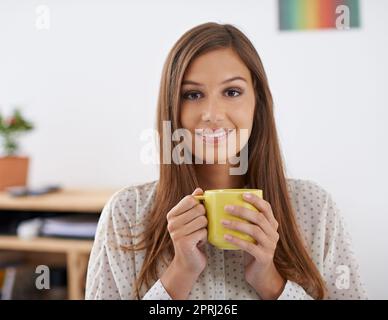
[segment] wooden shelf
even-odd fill
[[[118,189],[89,190],[71,189],[65,189],[60,191],[42,195],[34,196],[11,197],[7,192],[0,192],[0,210],[17,210],[40,211],[71,212],[100,213],[104,205],[114,193]]]
[[[63,254],[65,257],[68,276],[68,297],[72,300],[79,300],[84,298],[84,289],[86,278],[86,270],[91,249],[93,245],[93,241],[89,240],[62,239],[54,238],[46,238],[40,237],[29,240],[25,240],[21,239],[16,236],[0,236],[0,250],[6,250],[26,252],[40,252],[46,255],[48,253],[54,255]]]
[[[30,255],[34,255],[37,261],[41,261],[42,264],[55,260],[60,260],[66,264],[68,279],[68,295],[69,299],[83,299],[87,266],[89,257],[93,244],[93,240],[51,238],[39,237],[28,240],[21,239],[16,236],[12,236],[0,235],[0,250],[24,252],[25,256]],[[14,211],[16,216],[20,211],[66,213],[89,213],[100,214],[104,206],[110,198],[118,189],[86,190],[74,189],[65,189],[60,191],[43,195],[36,196],[12,197],[5,192],[0,192],[0,213],[5,212]]]
[[[91,250],[93,244],[92,240],[61,239],[59,238],[50,238],[40,237],[29,240],[20,239],[16,236],[0,236],[0,249],[13,250],[27,251],[42,252],[54,252],[61,253],[76,252],[89,254]]]

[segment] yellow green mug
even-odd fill
[[[223,208],[227,205],[235,205],[244,207],[254,211],[258,211],[255,207],[243,199],[243,193],[248,192],[256,195],[262,199],[262,190],[258,189],[215,189],[213,190],[206,190],[203,195],[193,196],[198,200],[203,201],[206,210],[206,214],[208,221],[208,241],[217,248],[227,250],[238,250],[240,248],[224,239],[224,234],[228,233],[234,236],[252,243],[256,243],[252,237],[244,233],[224,227],[221,222],[223,219],[247,222],[246,220],[230,214]]]

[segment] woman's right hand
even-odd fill
[[[201,188],[196,188],[192,194],[185,197],[175,206],[168,212],[167,217],[168,224],[167,228],[173,243],[175,254],[173,262],[177,267],[196,276],[199,276],[205,268],[207,264],[207,258],[204,252],[201,251],[199,247],[207,242],[207,226],[208,222],[204,205],[192,196],[204,194]]]

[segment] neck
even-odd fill
[[[230,175],[229,171],[230,165],[226,164],[196,164],[195,167],[196,174],[199,182],[199,186],[204,190],[216,189],[239,188],[244,188],[245,182],[245,175]]]

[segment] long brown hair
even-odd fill
[[[169,53],[162,72],[157,112],[157,128],[159,135],[160,157],[160,175],[156,188],[154,203],[141,241],[132,247],[133,250],[145,250],[145,258],[140,273],[135,282],[136,296],[140,299],[139,290],[145,282],[147,288],[159,278],[156,267],[160,257],[165,259],[165,253],[173,257],[174,251],[172,241],[168,233],[166,216],[169,210],[179,202],[185,195],[190,194],[199,186],[193,164],[163,164],[163,153],[168,151],[163,147],[165,142],[163,135],[163,121],[171,121],[171,132],[182,127],[180,121],[180,99],[181,85],[184,74],[191,61],[201,54],[220,48],[233,48],[251,72],[255,93],[256,103],[252,131],[247,144],[248,150],[248,170],[244,177],[250,188],[264,189],[264,198],[270,203],[279,226],[278,230],[280,237],[274,257],[274,262],[282,277],[297,283],[316,299],[324,299],[325,285],[319,272],[309,255],[298,228],[289,196],[273,113],[273,101],[264,69],[260,57],[249,39],[239,30],[230,24],[204,23],[189,30],[178,40]],[[171,141],[171,149],[180,142]]]

